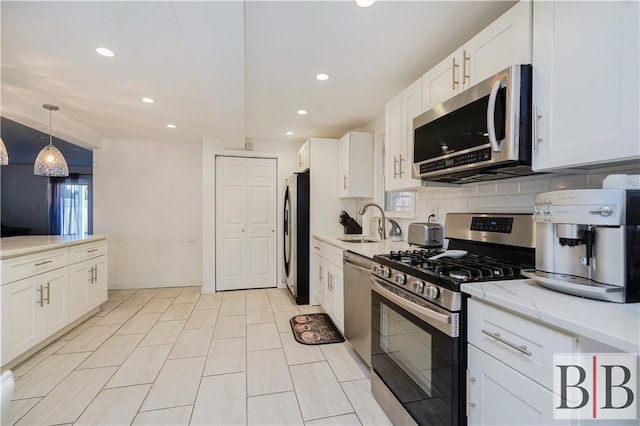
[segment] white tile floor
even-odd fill
[[[347,343],[316,346],[301,345],[293,339],[288,320],[293,315],[320,311],[317,307],[295,306],[286,289],[251,290],[202,295],[199,288],[176,288],[111,291],[100,313],[86,321],[14,369],[16,388],[4,424],[52,425],[57,424],[116,425],[134,424],[207,425],[386,425],[391,423],[371,395],[369,371]]]

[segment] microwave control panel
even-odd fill
[[[420,169],[420,174],[442,170],[465,165],[491,160],[491,148],[486,148],[481,150],[466,153],[453,156],[443,159],[421,164]]]

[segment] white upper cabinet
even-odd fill
[[[528,1],[521,1],[466,43],[465,42],[463,55],[467,62],[462,64],[462,69],[466,74],[463,78],[464,89],[469,88],[469,83],[476,84],[490,77],[496,73],[514,64],[532,64],[532,3]]]
[[[422,113],[422,81],[420,78],[410,86],[387,103],[385,107],[385,190],[391,191],[414,189],[421,186],[421,180],[411,178],[411,172],[413,160],[413,118]]]
[[[586,2],[555,2],[535,1],[533,11],[533,93],[534,99],[533,170],[544,171],[640,159],[639,110],[639,5],[636,1]]]
[[[460,64],[463,52],[463,48],[461,47],[428,71],[422,77],[422,81],[423,99],[422,97],[423,110],[426,111],[448,99],[454,96],[461,91],[460,86]]]
[[[424,112],[513,64],[529,64],[532,60],[532,18],[531,1],[521,1],[501,16],[470,40],[423,75],[422,80],[422,105]]]
[[[299,150],[297,156],[297,163],[296,172],[304,172],[310,168],[310,142],[308,139],[302,146]]]
[[[340,139],[339,143],[338,180],[338,194],[339,198],[373,198],[373,180],[374,146],[373,135],[369,133],[352,131],[348,133]]]

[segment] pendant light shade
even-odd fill
[[[1,137],[0,139],[0,166],[8,165],[9,161],[7,148],[6,147]]]
[[[44,104],[42,108],[49,110],[50,114],[50,130],[49,134],[50,138],[49,144],[41,150],[36,158],[34,165],[34,174],[40,176],[61,177],[65,177],[69,175],[68,165],[62,153],[53,145],[52,138],[52,126],[51,122],[52,112],[59,110],[59,107],[54,105]]]

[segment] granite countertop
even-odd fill
[[[567,331],[575,335],[584,337],[613,347],[624,352],[640,354],[640,303],[621,304],[588,299],[561,293],[541,287],[531,280],[512,280],[480,283],[468,283],[461,286],[462,291],[477,299],[481,299],[527,317]]]
[[[0,238],[0,259],[5,259],[64,247],[107,239],[106,235],[67,236],[52,235],[32,235],[28,236],[17,236]]]
[[[392,251],[412,249],[416,247],[410,245],[405,241],[391,241],[390,239],[380,240],[378,237],[362,235],[328,234],[314,234],[313,237],[319,240],[345,250],[370,258],[377,254],[383,254]],[[357,238],[368,239],[375,239],[377,242],[365,243],[355,243],[342,241],[339,239],[359,239]]]

